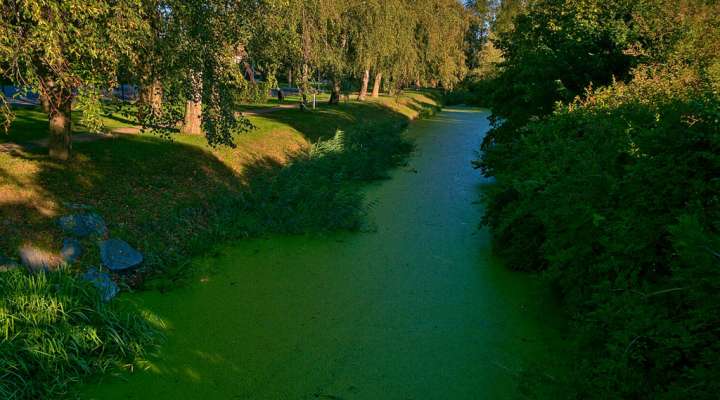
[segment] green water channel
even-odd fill
[[[531,365],[543,369],[560,340],[561,320],[548,292],[531,276],[509,272],[491,258],[488,232],[477,228],[483,211],[477,202],[486,182],[470,164],[488,127],[487,112],[457,107],[411,125],[408,134],[418,146],[408,165],[391,173],[392,178],[368,188],[366,197],[371,204],[368,232],[316,237],[275,237],[225,244],[215,256],[197,260],[198,266],[216,271],[187,287],[163,294],[154,291],[137,295],[140,305],[167,322],[167,340],[151,368],[119,379],[110,378],[84,387],[83,399],[505,399],[526,398],[520,389],[522,371]]]

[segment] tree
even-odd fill
[[[551,113],[558,101],[567,102],[584,92],[589,85],[606,85],[614,79],[625,80],[636,58],[626,50],[631,46],[633,2],[622,0],[585,2],[561,0],[538,0],[530,3],[526,10],[514,19],[515,28],[501,33],[495,44],[501,49],[504,59],[500,64],[500,73],[490,97],[494,113],[509,122],[505,129],[512,129],[524,125],[528,121]],[[499,139],[503,132],[497,131],[498,136],[491,135],[488,139]]]
[[[79,0],[30,0],[24,1],[6,0],[0,3],[0,65],[6,66],[0,72],[17,86],[37,92],[48,101],[49,115],[49,155],[55,159],[66,160],[71,154],[71,113],[73,101],[77,94],[81,93],[99,102],[99,89],[114,86],[118,63],[122,57],[134,57],[132,50],[136,42],[146,33],[148,28],[143,17],[140,0],[116,0],[90,3]]]
[[[415,73],[416,82],[433,86],[441,86],[449,90],[464,77],[466,71],[465,62],[464,41],[468,23],[468,15],[464,7],[458,2],[454,0],[414,0],[412,9],[414,13],[415,45],[418,53],[418,67]]]
[[[159,82],[165,102],[169,107],[164,107],[160,118],[142,121],[147,127],[165,133],[170,132],[176,125],[181,124],[181,131],[189,134],[204,135],[211,146],[222,145],[234,146],[233,138],[235,134],[248,130],[251,126],[248,120],[234,111],[234,94],[243,78],[243,60],[238,58],[238,51],[246,41],[247,29],[246,18],[250,12],[246,3],[217,0],[170,0],[157,3],[160,18],[148,40],[155,45],[152,53],[157,55],[150,60],[155,64],[147,68],[154,72],[151,82]]]

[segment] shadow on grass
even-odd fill
[[[154,277],[151,285],[169,289],[187,274],[190,259],[207,251],[214,243],[272,232],[295,233],[359,228],[362,224],[363,210],[361,189],[357,182],[384,178],[390,168],[399,164],[412,148],[400,135],[410,118],[377,102],[360,103],[351,102],[333,106],[323,106],[316,111],[284,110],[262,116],[294,128],[313,144],[287,155],[285,163],[267,154],[257,154],[253,161],[239,169],[225,164],[208,148],[149,136],[121,136],[113,139],[74,144],[74,158],[68,163],[54,162],[41,153],[26,151],[0,154],[0,184],[8,189],[0,199],[0,255],[15,257],[20,246],[29,243],[50,251],[60,251],[63,235],[55,223],[60,215],[76,212],[71,205],[82,205],[101,214],[109,224],[111,236],[126,240],[145,254],[144,275]],[[79,269],[100,263],[95,242],[86,241],[86,251],[77,264]],[[44,115],[32,113],[19,122],[36,134],[45,127]],[[412,98],[406,105],[409,109],[423,110],[426,104]]]

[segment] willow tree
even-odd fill
[[[351,34],[351,40],[349,65],[353,74],[361,77],[361,81],[358,99],[362,101],[367,97],[371,73],[374,72],[373,96],[378,97],[384,69],[389,68],[399,60],[394,59],[398,47],[403,45],[398,41],[405,41],[404,45],[414,46],[412,35],[403,35],[401,31],[408,28],[412,29],[412,23],[408,20],[404,20],[403,15],[407,15],[410,7],[401,0],[357,0],[350,3],[348,24]]]
[[[380,9],[374,24],[368,32],[368,42],[371,46],[373,67],[375,73],[372,93],[372,97],[378,97],[383,79],[385,79],[396,87],[401,87],[407,84],[418,69],[419,59],[418,49],[415,39],[415,14],[410,4],[405,0],[388,0],[380,3]]]
[[[71,149],[71,115],[73,100],[79,92],[99,102],[100,89],[114,86],[119,59],[133,56],[134,45],[147,31],[140,0],[112,0],[100,2],[91,2],[76,0],[0,0],[0,72],[18,86],[38,93],[47,100],[49,115],[49,153],[52,158],[63,160],[69,159]],[[5,116],[12,112],[5,106]]]
[[[302,76],[304,91],[307,91],[310,66],[313,66],[330,81],[331,94],[329,104],[337,104],[340,100],[343,80],[347,77],[349,56],[348,52],[351,36],[350,20],[348,12],[351,7],[350,1],[316,0],[304,0],[300,12],[301,19],[300,24],[303,65],[303,72]]]
[[[141,121],[147,127],[166,134],[179,125],[184,133],[206,136],[209,145],[233,145],[234,134],[250,129],[249,121],[234,112],[234,94],[237,88],[237,83],[242,77],[241,63],[237,61],[238,49],[246,32],[244,23],[247,10],[245,3],[216,0],[163,0],[156,5],[160,18],[148,40],[154,41],[155,47],[150,50],[155,56],[149,59],[155,65],[144,67],[155,72],[150,83],[157,82],[162,85],[163,104],[161,118]]]
[[[465,53],[465,36],[469,22],[467,10],[457,0],[409,0],[413,5],[415,16],[416,45],[419,52],[420,63],[416,78],[419,83],[426,83],[432,86],[441,86],[447,89],[451,88],[461,80],[466,72]]]
[[[303,62],[301,26],[301,2],[290,2],[282,0],[256,0],[251,3],[251,10],[248,9],[246,43],[245,47],[247,51],[248,57],[259,70],[263,71],[267,81],[276,82],[276,73],[284,68],[291,75],[291,71]],[[293,80],[290,75],[288,81]]]
[[[354,74],[361,76],[361,80],[360,89],[358,95],[358,100],[362,101],[366,99],[370,77],[370,69],[376,62],[378,52],[388,40],[376,40],[375,34],[380,27],[379,24],[381,17],[381,2],[377,0],[351,1],[347,11],[347,17],[351,40],[349,65]]]

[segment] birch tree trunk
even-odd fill
[[[370,73],[369,69],[365,69],[364,74],[362,80],[361,88],[358,96],[358,100],[363,101],[366,99]]]
[[[382,73],[378,72],[375,77],[373,87],[372,93],[372,97],[375,98],[379,97],[381,86],[382,77]]]
[[[186,103],[186,108],[182,133],[193,135],[202,135],[202,79],[198,73],[192,72],[190,75],[190,82],[192,86],[192,94]]]

